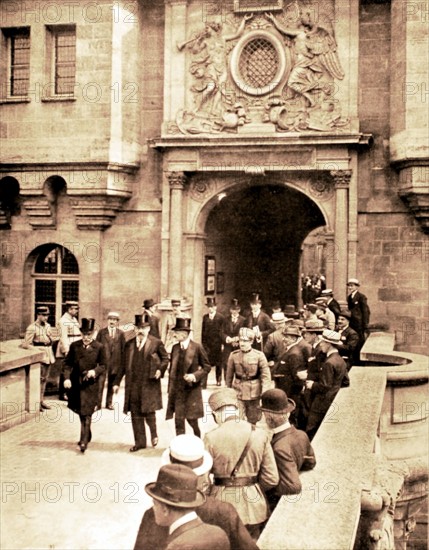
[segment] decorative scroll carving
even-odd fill
[[[202,202],[208,198],[209,196],[213,194],[214,185],[213,182],[206,179],[195,179],[192,183],[189,190],[191,197],[198,202]]]
[[[335,98],[336,80],[342,80],[345,75],[337,53],[337,47],[332,22],[325,14],[320,13],[316,24],[310,11],[299,8],[298,2],[288,5],[276,17],[269,9],[258,4],[254,14],[246,7],[244,16],[239,21],[238,16],[222,17],[222,23],[212,21],[186,41],[177,44],[177,48],[190,56],[188,65],[191,78],[190,91],[192,102],[189,107],[177,113],[175,123],[169,126],[169,133],[197,134],[241,131],[240,127],[250,123],[267,123],[267,130],[274,129],[283,132],[319,131],[328,132],[336,131],[349,125],[349,120],[342,117],[340,102]]]
[[[186,179],[187,179],[184,173],[182,172],[168,172],[166,175],[167,178],[171,189],[176,189],[183,190],[186,183]]]
[[[349,187],[352,171],[350,170],[339,170],[335,171],[330,171],[330,175],[332,176],[335,186],[336,189],[347,188]]]
[[[322,178],[315,180],[310,180],[308,187],[309,192],[311,195],[319,200],[327,200],[331,199],[334,194],[335,187],[328,179]]]

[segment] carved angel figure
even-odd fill
[[[294,63],[287,83],[290,89],[307,99],[311,108],[316,103],[311,92],[317,89],[325,89],[329,94],[329,88],[322,78],[325,72],[329,75],[330,79],[344,79],[344,74],[337,53],[337,46],[334,36],[327,30],[315,24],[312,18],[311,12],[300,12],[300,25],[297,29],[286,28],[280,24],[272,13],[265,13],[266,18],[270,20],[278,31],[293,40],[293,55]]]

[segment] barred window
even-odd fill
[[[275,48],[271,42],[263,38],[258,38],[248,43],[243,49],[239,64],[240,72],[245,83],[255,88],[261,88],[268,85],[273,81],[278,69],[279,62],[277,53]]]
[[[76,26],[55,25],[47,27],[50,34],[51,43],[49,48],[52,62],[52,76],[53,82],[52,93],[56,96],[71,96],[74,94],[76,73]]]
[[[5,46],[7,50],[7,57],[5,54],[4,76],[7,80],[7,96],[16,98],[21,97],[25,97],[28,95],[30,75],[30,28],[25,27],[15,28],[3,29],[3,33],[5,41]]]

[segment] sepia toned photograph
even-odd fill
[[[0,0],[0,402],[1,489],[0,548],[10,550],[422,550],[428,548],[429,282],[429,15],[427,2],[401,0]]]

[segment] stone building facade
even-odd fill
[[[345,300],[347,277],[358,277],[371,307],[373,323],[388,323],[402,349],[425,353],[427,347],[428,313],[429,142],[428,137],[428,16],[426,3],[397,0],[302,0],[201,2],[196,0],[64,2],[4,0],[1,4],[1,151],[0,182],[2,245],[1,306],[3,339],[17,336],[34,316],[35,304],[50,304],[53,322],[59,318],[66,299],[79,299],[82,315],[102,319],[110,309],[120,310],[123,322],[132,320],[145,297],[153,297],[165,313],[172,297],[181,297],[193,317],[197,337],[204,308],[204,295],[215,294],[221,310],[236,296],[244,305],[251,292],[258,291],[266,301],[277,297],[285,304],[299,305],[300,258],[305,237],[317,228],[323,228],[326,278],[338,299]]]

